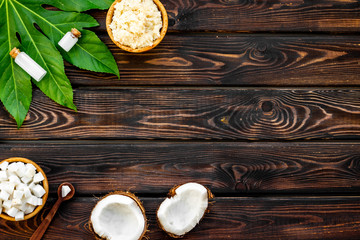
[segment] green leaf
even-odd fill
[[[55,102],[72,109],[76,110],[73,100],[73,91],[69,80],[65,75],[63,59],[80,68],[98,72],[111,73],[119,76],[119,71],[114,58],[104,43],[93,32],[83,29],[99,25],[93,17],[79,12],[91,9],[107,9],[113,1],[105,0],[69,0],[65,1],[55,0],[42,1],[38,0],[0,0],[0,15],[5,17],[0,17],[0,69],[4,70],[4,74],[0,76],[0,98],[6,108],[20,126],[24,120],[29,109],[32,95],[30,76],[15,64],[9,53],[14,46],[25,52],[47,71],[46,75],[40,82],[32,81],[36,86]],[[57,42],[72,28],[76,28],[82,32],[82,36],[70,52],[64,52]],[[43,8],[42,4],[51,5],[66,11],[51,11]],[[15,35],[18,34],[21,44]]]
[[[38,24],[42,30],[57,47],[61,53],[65,60],[78,67],[84,69],[97,72],[111,73],[117,75],[119,78],[119,70],[115,61],[115,60],[105,44],[97,37],[95,33],[82,29],[85,27],[90,27],[97,26],[98,24],[95,19],[88,15],[75,13],[60,12],[58,11],[55,16],[49,16],[55,14],[40,8],[37,9],[34,6],[30,9],[36,9],[36,14]],[[70,52],[64,51],[57,43],[69,29],[73,28],[74,27],[81,31],[82,36]],[[52,20],[52,24],[44,20],[50,17]],[[80,19],[76,22],[73,21],[73,18]]]
[[[42,8],[39,4],[35,4],[30,0],[25,0],[22,4],[25,9],[33,16],[36,22],[42,30],[58,49],[61,53],[65,60],[82,69],[98,72],[111,73],[117,75],[119,78],[119,71],[116,63],[111,53],[105,44],[92,32],[87,30],[83,30],[83,28],[98,26],[98,22],[90,16],[85,14],[73,13],[58,11],[49,11]],[[65,52],[57,43],[70,29],[75,27],[82,32],[82,36],[70,52]],[[51,22],[47,20],[51,18]]]
[[[0,24],[0,69],[2,70],[2,74],[0,77],[0,98],[6,109],[16,120],[18,127],[21,126],[29,109],[32,97],[32,88],[30,78],[14,61],[9,54],[12,48],[21,45],[16,37],[15,29],[10,26],[14,26],[14,21],[10,16],[13,12],[7,1],[3,0],[0,4],[0,16],[3,16],[6,20],[5,24]]]
[[[22,46],[26,53],[30,56],[41,66],[48,72],[40,82],[33,81],[46,95],[56,102],[62,105],[75,110],[77,109],[73,103],[73,94],[70,82],[65,74],[63,61],[61,56],[49,39],[48,39],[37,30],[32,23],[33,21],[31,14],[28,14],[28,10],[22,6],[19,2],[15,1],[9,3],[13,8],[15,17],[15,28],[19,34],[22,42]]]
[[[76,12],[86,11],[92,9],[100,9],[104,10],[109,8],[113,2],[113,0],[81,0],[83,1],[77,0],[50,0],[45,3],[54,6],[62,10],[69,11],[78,11]]]
[[[106,45],[97,37],[95,33],[87,30],[82,30],[82,36],[79,41],[79,45],[78,43],[71,52],[67,53],[61,49],[62,56],[69,62],[80,68],[94,71],[98,72],[111,73],[117,75],[119,78],[119,70],[115,61],[112,55],[109,51]],[[91,66],[92,68],[87,67]]]

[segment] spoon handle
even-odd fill
[[[53,218],[57,211],[59,207],[62,202],[62,199],[59,198],[54,205],[48,214],[37,229],[33,234],[30,239],[31,240],[40,240],[46,231]]]

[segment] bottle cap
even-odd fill
[[[81,36],[81,32],[76,29],[77,28],[73,28],[72,27],[71,32],[76,38],[80,38]]]
[[[10,53],[11,57],[15,59],[20,52],[21,51],[17,48],[15,47],[10,51],[9,55]]]

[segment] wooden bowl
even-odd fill
[[[41,172],[44,177],[44,179],[42,182],[43,187],[45,190],[46,191],[43,197],[42,196],[43,204],[35,208],[34,211],[24,216],[24,220],[20,220],[23,221],[29,219],[36,215],[44,206],[47,200],[49,192],[49,186],[47,178],[43,170],[34,162],[28,159],[24,158],[17,157],[13,157],[13,158],[6,159],[0,162],[0,164],[5,161],[10,162],[8,163],[14,162],[18,162],[29,163],[35,166],[37,172]],[[7,213],[2,213],[1,212],[0,217],[6,220],[12,221],[16,221],[14,217],[11,217],[6,214]]]
[[[110,27],[114,13],[116,3],[121,2],[121,0],[114,0],[116,1],[112,4],[107,13],[106,22],[106,27],[108,34],[113,42],[120,48],[126,51],[134,53],[139,53],[147,51],[152,49],[158,45],[163,39],[167,31],[168,27],[168,16],[166,10],[162,4],[159,0],[153,0],[153,1],[157,6],[161,13],[162,17],[162,21],[163,23],[159,38],[155,40],[152,46],[150,46],[142,48],[134,49],[130,47],[123,45],[116,41],[115,41],[112,33],[112,29]]]

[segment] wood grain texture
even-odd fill
[[[109,46],[118,64],[121,75],[120,81],[116,76],[81,70],[67,63],[66,72],[73,85],[78,86],[168,85],[194,85],[257,86],[360,86],[360,42],[358,36],[305,35],[275,35],[211,34],[168,34],[162,43],[150,52],[139,54],[126,53],[113,44],[107,35],[100,35],[101,39]]]
[[[114,190],[130,190],[141,196],[150,225],[149,239],[171,239],[156,226],[156,210],[170,188],[179,183],[194,181],[204,184],[218,196],[203,221],[185,239],[332,239],[357,239],[360,235],[360,196],[356,196],[360,189],[360,42],[358,38],[360,23],[360,0],[162,0],[169,14],[169,32],[162,43],[154,50],[141,54],[127,54],[113,45],[105,31],[105,11],[89,11],[101,24],[93,29],[110,48],[119,66],[121,81],[110,75],[80,70],[66,63],[66,72],[76,89],[74,95],[78,113],[57,105],[42,94],[39,90],[35,90],[31,109],[22,128],[18,130],[7,112],[0,106],[0,159],[17,156],[30,158],[40,165],[48,176],[51,196],[44,211],[31,220],[20,222],[10,222],[0,219],[0,239],[15,240],[28,239],[44,218],[53,204],[57,186],[65,180],[75,184],[77,194],[74,199],[63,204],[43,239],[94,239],[88,224],[90,213],[99,197]]]
[[[166,88],[162,89],[148,88],[121,88],[123,89],[93,90],[76,90],[74,96],[79,111],[77,113],[59,106],[52,102],[39,91],[35,91],[34,98],[30,111],[21,129],[17,130],[13,121],[4,110],[0,110],[0,139],[154,139],[186,139],[269,140],[321,139],[360,139],[360,91],[343,89],[331,90],[290,90],[282,89],[278,90],[262,89],[192,89]]]
[[[117,190],[130,190],[143,194],[166,194],[170,188],[177,184],[194,181],[206,185],[214,194],[281,193],[358,193],[360,189],[360,143],[229,143],[201,143],[197,142],[185,143],[159,142],[99,142],[85,143],[77,141],[73,141],[66,143],[56,142],[52,143],[38,142],[17,144],[13,143],[0,145],[0,155],[2,159],[11,156],[25,156],[37,162],[45,171],[50,184],[50,192],[56,195],[57,187],[64,181],[75,184],[77,195],[105,194]]]
[[[210,211],[195,229],[183,238],[186,239],[195,239],[199,240],[208,239],[292,239],[356,239],[360,233],[360,198],[356,197],[288,198],[262,198],[215,198],[215,204],[210,207]],[[88,221],[91,211],[97,200],[93,198],[77,198],[63,205],[54,219],[43,239],[64,239],[64,236],[70,236],[74,240],[94,239],[89,229]],[[39,224],[44,216],[44,213],[28,221],[17,223],[0,220],[1,227],[0,232],[2,239],[27,239]],[[171,239],[156,225],[156,211],[163,198],[142,198],[149,222],[149,239]]]
[[[302,31],[307,32],[319,31],[334,32],[358,32],[360,24],[360,3],[356,0],[319,0],[315,1],[305,0],[231,0],[163,0],[162,2],[167,10],[169,18],[169,31],[231,31],[252,32],[275,31],[298,32]],[[106,11],[97,11],[92,14],[101,24],[98,30],[105,30],[105,21]]]

